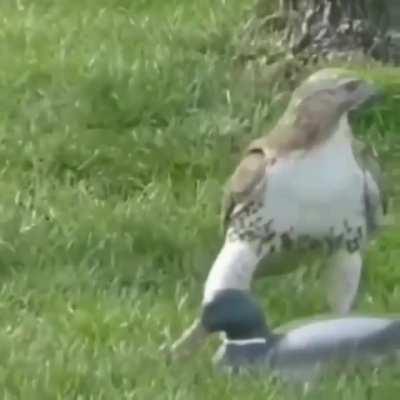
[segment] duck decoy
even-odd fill
[[[342,372],[353,367],[378,366],[384,361],[392,361],[398,358],[400,347],[400,319],[366,316],[351,316],[326,318],[305,323],[289,329],[285,332],[273,331],[268,328],[262,309],[249,293],[233,289],[220,292],[213,303],[206,307],[202,322],[212,332],[222,332],[225,336],[224,341],[215,354],[213,361],[219,369],[235,372],[260,370],[293,382],[307,382],[313,380],[332,367],[336,367]]]

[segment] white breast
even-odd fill
[[[364,220],[362,199],[363,187],[363,174],[356,161],[352,152],[350,131],[347,120],[343,118],[340,123],[336,133],[326,142],[307,152],[295,152],[288,157],[278,160],[275,165],[267,169],[267,188],[265,194],[265,214],[273,218],[275,229],[284,231],[293,228],[305,234],[319,234],[324,233],[332,226],[343,223],[344,219],[351,220],[355,223],[361,225]]]

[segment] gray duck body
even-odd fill
[[[231,304],[242,302],[242,310],[248,309],[250,314],[254,319],[254,327],[264,325],[264,333],[260,335],[251,327],[251,319],[244,319],[244,324],[248,326],[248,335],[242,334],[247,330],[243,325],[238,329],[241,333],[240,338],[235,335],[233,325],[227,325],[228,329],[222,330],[227,338],[217,351],[213,361],[219,368],[235,372],[248,371],[261,371],[268,375],[278,376],[284,379],[292,381],[308,381],[316,378],[325,372],[334,369],[342,372],[349,371],[355,367],[375,366],[398,359],[400,347],[400,319],[382,318],[363,316],[350,316],[338,318],[331,318],[309,322],[282,333],[270,332],[266,326],[264,316],[256,303],[247,294],[231,292],[221,296],[221,301],[230,303],[232,298],[236,297]]]

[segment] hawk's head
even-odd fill
[[[350,71],[342,69],[327,68],[319,71],[313,74],[304,81],[294,92],[289,107],[293,107],[297,108],[306,105],[317,108],[320,103],[328,105],[337,113],[342,114],[359,108],[362,106],[371,105],[382,97],[382,91],[373,84],[357,76]]]
[[[347,122],[347,116],[350,111],[358,110],[374,103],[382,97],[382,91],[370,82],[357,76],[350,71],[339,69],[327,68],[319,71],[308,77],[294,92],[288,107],[269,140],[270,146],[288,150],[293,149],[310,148],[326,139],[336,132],[340,122],[344,117]]]

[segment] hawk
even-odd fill
[[[312,74],[293,93],[287,109],[270,133],[251,142],[242,159],[227,183],[223,204],[222,219],[225,230],[225,241],[211,268],[204,287],[202,310],[213,302],[217,295],[226,290],[250,291],[254,276],[283,271],[288,263],[299,262],[310,254],[322,254],[326,261],[326,298],[332,310],[340,314],[345,314],[350,310],[357,292],[361,273],[363,255],[369,240],[381,225],[386,208],[382,177],[376,155],[371,147],[354,137],[349,121],[349,113],[371,104],[382,96],[382,92],[371,83],[356,76],[347,70],[328,68]],[[200,317],[172,347],[172,356],[188,355],[210,333]]]

